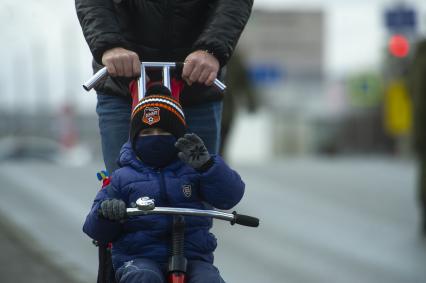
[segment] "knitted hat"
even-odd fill
[[[130,130],[130,140],[132,143],[141,130],[148,128],[159,128],[168,132],[178,138],[184,135],[186,130],[186,126],[185,117],[181,105],[174,99],[171,96],[170,90],[164,86],[158,84],[152,86],[148,89],[144,98],[140,100],[132,112]]]

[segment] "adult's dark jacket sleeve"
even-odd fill
[[[195,43],[194,42],[193,50],[207,50],[213,53],[219,61],[222,67],[226,64],[232,54],[240,36],[248,20],[252,10],[253,0],[218,0],[215,4],[216,6],[211,14],[203,32]]]
[[[75,0],[75,4],[78,18],[82,27],[83,33],[96,62],[101,63],[103,54],[105,51],[115,47],[126,47],[127,45],[122,35],[116,16],[112,0]]]

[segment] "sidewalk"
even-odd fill
[[[55,283],[59,282],[68,283],[79,283],[72,279],[61,269],[48,261],[46,256],[35,247],[30,246],[31,239],[16,227],[10,223],[1,215],[0,216],[0,282],[5,283],[19,283],[23,282],[44,283]]]

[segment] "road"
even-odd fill
[[[261,219],[261,226],[257,229],[234,226],[217,222],[214,228],[219,244],[215,259],[216,263],[227,282],[241,283],[270,282],[307,283],[337,282],[346,283],[407,283],[426,282],[426,240],[420,236],[415,195],[415,167],[412,162],[386,158],[352,158],[318,159],[306,158],[270,162],[262,165],[238,164],[234,166],[246,182],[246,195],[236,209],[240,213],[256,215]],[[39,162],[0,162],[0,215],[15,225],[32,245],[55,265],[80,282],[95,282],[97,263],[96,249],[81,231],[82,224],[99,186],[95,174],[101,167],[100,162],[81,167],[65,167]]]

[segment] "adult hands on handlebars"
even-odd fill
[[[182,77],[189,86],[196,82],[210,86],[212,85],[217,76],[220,66],[219,62],[215,56],[203,50],[197,50],[188,55],[185,60],[183,69],[182,73]]]
[[[120,47],[116,47],[108,50],[103,53],[102,60],[102,64],[106,66],[109,75],[116,77],[127,77],[131,78],[140,76],[141,72],[140,60],[138,54],[134,52]]]
[[[102,217],[106,219],[114,221],[121,220],[125,218],[126,218],[126,205],[124,201],[117,199],[108,199],[110,200],[105,200],[101,203],[99,212]]]
[[[182,137],[176,141],[175,145],[180,151],[177,156],[184,162],[195,169],[201,171],[205,171],[211,167],[211,157],[203,141],[197,135],[192,133],[193,134],[186,134]]]
[[[182,72],[182,78],[189,86],[196,82],[210,86],[212,85],[217,76],[220,66],[219,62],[215,56],[204,50],[197,50],[188,55],[185,60]],[[115,47],[104,52],[102,56],[102,63],[107,69],[108,74],[114,77],[128,77],[130,78],[139,77],[141,73],[140,59],[137,53],[121,47]]]

